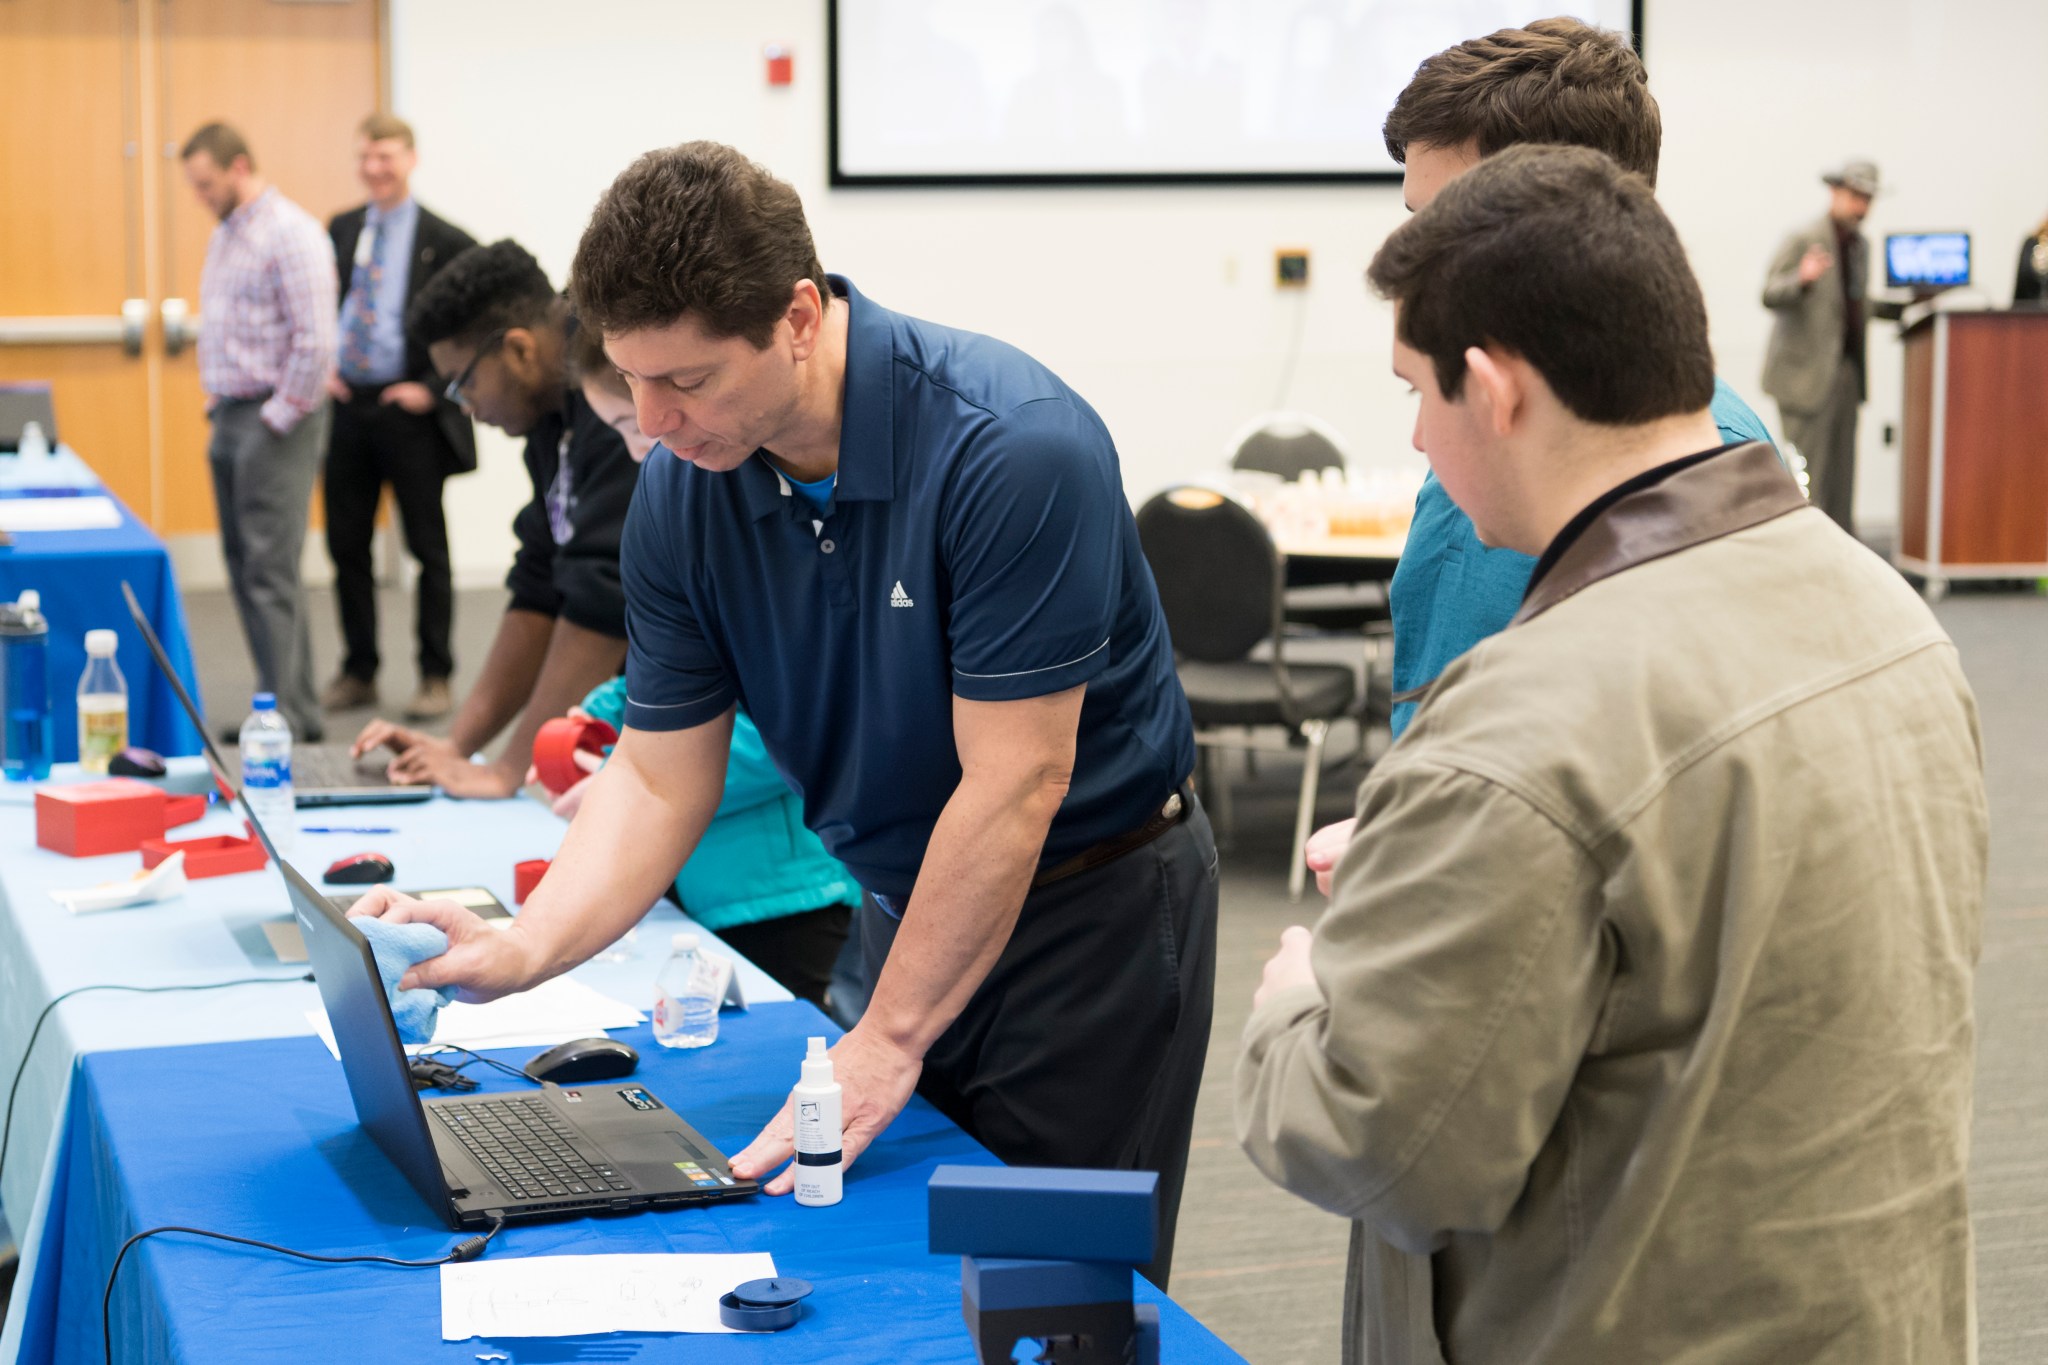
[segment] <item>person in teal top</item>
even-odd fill
[[[1394,637],[1392,734],[1398,739],[1416,710],[1413,694],[1435,680],[1449,664],[1483,640],[1505,628],[1521,605],[1536,560],[1514,550],[1483,546],[1470,519],[1454,504],[1432,474],[1426,478],[1418,497],[1406,545],[1390,585],[1389,602]],[[1711,410],[1725,442],[1772,442],[1763,422],[1725,382],[1717,379]]]
[[[861,903],[862,889],[805,824],[802,803],[770,759],[757,728],[743,710],[736,712],[722,800],[696,849],[676,878],[675,891],[683,909],[695,920],[796,995],[817,1004],[844,1027],[851,1027],[865,1007],[865,995],[854,967],[859,945],[852,935],[852,910]],[[635,462],[644,460],[654,444],[638,428],[629,391],[605,356],[596,332],[580,329],[571,345],[570,366],[596,416],[619,432]],[[622,728],[627,686],[621,675],[593,689],[577,710],[590,717]],[[555,802],[557,813],[571,818],[580,803],[581,784]]]
[[[736,716],[723,797],[705,834],[674,883],[684,911],[795,993],[823,1006],[831,970],[851,912],[861,899],[861,888],[804,823],[802,803],[772,763],[753,721],[742,710]],[[626,680],[619,676],[593,690],[580,706],[583,713],[617,727],[623,724]],[[810,936],[820,940],[809,950],[800,945]],[[814,916],[823,917],[818,924],[800,923]]]

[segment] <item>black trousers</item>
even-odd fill
[[[1140,1271],[1166,1289],[1200,1080],[1212,1023],[1218,893],[1217,856],[1207,817],[1197,801],[1186,820],[1152,842],[1100,867],[1031,892],[1004,953],[961,1015],[927,1054],[918,1092],[1002,1159],[1013,1164],[1148,1170],[1159,1172],[1162,1216],[1157,1257]],[[863,902],[859,927],[870,988],[878,976],[899,924],[869,898]]]
[[[337,600],[345,647],[342,671],[361,680],[373,680],[380,666],[372,543],[375,514],[384,484],[393,488],[406,546],[420,567],[417,589],[418,670],[422,678],[448,678],[453,672],[451,642],[453,599],[449,547],[441,494],[445,473],[443,442],[433,413],[415,415],[394,404],[379,404],[380,385],[354,389],[349,402],[336,404],[324,480],[328,548],[335,567]]]

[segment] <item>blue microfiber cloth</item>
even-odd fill
[[[378,918],[356,917],[349,922],[364,934],[371,947],[401,1041],[407,1044],[423,1044],[431,1041],[439,1008],[455,999],[455,988],[397,990],[397,984],[408,967],[445,952],[449,946],[445,933],[431,925],[418,923],[392,923]]]

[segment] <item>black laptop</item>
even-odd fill
[[[282,873],[330,1023],[359,1122],[423,1198],[455,1228],[487,1227],[496,1222],[559,1218],[708,1202],[754,1194],[759,1182],[734,1177],[723,1154],[645,1087],[634,1083],[543,1085],[537,1090],[420,1100],[369,943],[344,914],[280,855],[244,797],[245,817]],[[124,582],[129,608],[155,661],[199,730],[218,778],[234,791],[227,770],[133,595]]]
[[[350,754],[348,744],[327,745],[294,745],[293,768],[295,804],[300,808],[411,803],[428,800],[436,790],[430,785],[394,783],[386,773],[388,757],[374,754],[358,760]]]

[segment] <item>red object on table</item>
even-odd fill
[[[252,836],[217,835],[181,841],[170,841],[159,838],[145,839],[140,847],[144,869],[154,868],[174,853],[182,851],[185,855],[184,871],[188,878],[197,879],[258,870],[267,863],[267,855],[261,843]]]
[[[515,863],[514,904],[523,904],[537,887],[551,866],[551,859],[535,859]]]
[[[188,822],[205,812],[205,796],[172,798],[160,788],[131,778],[111,778],[100,781],[40,788],[35,795],[37,846],[76,858],[137,850],[145,839],[160,838],[171,824]]]
[[[788,47],[770,44],[764,50],[767,68],[767,81],[770,86],[788,86],[793,84],[793,54]]]
[[[592,719],[581,720],[561,717],[545,722],[535,738],[533,749],[533,763],[542,784],[554,795],[561,795],[587,775],[575,762],[574,755],[578,750],[599,754],[618,739],[617,731],[607,723]]]

